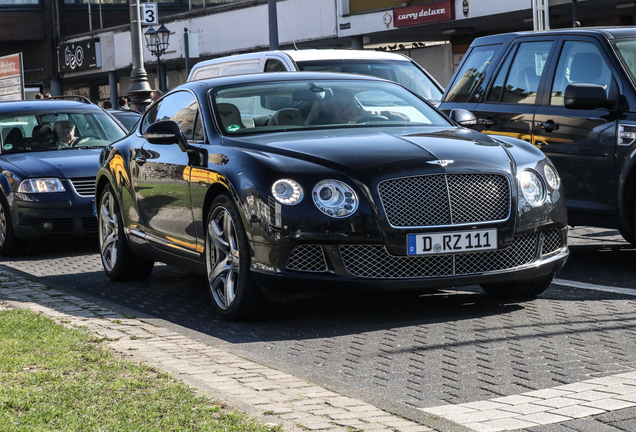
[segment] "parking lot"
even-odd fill
[[[30,250],[18,259],[1,258],[0,266],[49,286],[130,316],[153,318],[166,327],[257,362],[294,375],[348,396],[357,397],[386,410],[401,406],[441,413],[453,411],[443,407],[487,401],[632,372],[636,357],[636,316],[632,266],[636,252],[613,230],[577,228],[570,231],[571,258],[548,291],[533,301],[505,302],[489,299],[475,285],[433,293],[401,292],[348,293],[296,301],[274,308],[263,321],[233,324],[215,317],[203,277],[159,265],[147,281],[115,284],[104,275],[94,242],[50,243]],[[550,425],[530,427],[526,430],[598,430],[583,427],[620,427],[636,417],[629,408],[636,405],[625,401],[610,408],[593,408]],[[448,414],[447,419],[462,424],[461,418]]]

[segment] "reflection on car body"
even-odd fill
[[[226,319],[252,319],[272,292],[366,289],[433,288],[480,284],[489,295],[523,297],[541,294],[567,259],[567,224],[558,174],[541,152],[528,143],[508,137],[492,138],[456,125],[426,101],[396,83],[376,78],[338,74],[292,72],[217,78],[189,83],[177,88],[147,110],[134,132],[105,151],[97,180],[101,259],[107,275],[115,280],[148,277],[156,260],[207,274],[209,290],[218,313]],[[337,115],[342,99],[352,105],[350,115]]]
[[[43,237],[95,235],[97,231],[95,212],[94,183],[98,165],[100,151],[107,145],[125,135],[123,129],[100,108],[89,103],[60,100],[6,102],[0,103],[0,128],[2,139],[0,154],[0,188],[0,253],[7,255],[18,253],[27,239]]]

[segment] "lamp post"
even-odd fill
[[[159,86],[159,90],[165,93],[166,91],[166,85],[165,74],[162,68],[160,59],[161,55],[165,53],[169,45],[169,41],[170,31],[162,24],[156,31],[152,26],[144,33],[146,40],[147,46],[152,55],[156,56],[158,62],[157,66]]]
[[[149,102],[149,97],[151,90],[147,79],[147,75],[144,66],[141,36],[142,32],[139,11],[139,4],[138,0],[129,0],[130,12],[131,46],[133,57],[133,68],[131,74],[131,81],[128,92],[132,97],[132,104],[133,108],[139,111],[143,111]]]

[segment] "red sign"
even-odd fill
[[[393,22],[395,27],[402,27],[430,23],[455,19],[454,0],[442,0],[414,6],[406,7],[393,10]]]
[[[8,77],[16,75],[20,75],[21,71],[20,66],[21,68],[20,54],[12,54],[4,57],[0,57],[0,78]]]

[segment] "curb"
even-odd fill
[[[105,339],[111,348],[129,359],[148,364],[173,376],[213,398],[241,411],[270,426],[281,425],[286,431],[355,432],[394,432],[465,431],[470,430],[437,417],[424,418],[422,422],[415,422],[382,410],[366,402],[339,394],[291,375],[248,360],[141,319],[130,318],[74,296],[46,287],[42,284],[28,280],[8,271],[0,271],[0,298],[8,307],[26,309],[43,314],[66,326],[85,328],[101,339]]]

